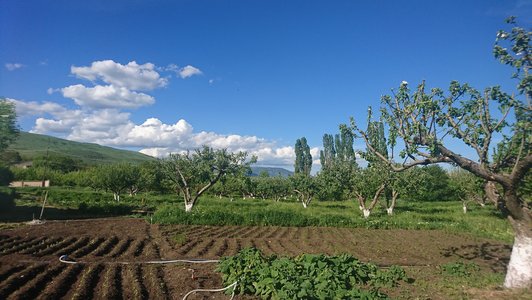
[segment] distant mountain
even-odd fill
[[[9,146],[8,150],[19,152],[23,160],[31,160],[35,157],[40,156],[45,156],[48,150],[49,155],[57,155],[69,157],[75,160],[80,160],[89,165],[93,165],[109,163],[124,162],[139,163],[155,159],[152,157],[138,152],[126,150],[122,150],[91,143],[80,143],[50,136],[24,132],[20,132],[18,139]]]
[[[276,176],[287,177],[288,177],[294,174],[290,171],[283,168],[275,167],[267,167],[251,166],[252,174],[249,176],[259,176],[262,172],[266,172],[268,173],[270,177]]]

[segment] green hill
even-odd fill
[[[258,176],[263,172],[267,172],[269,176],[273,177],[278,176],[284,177],[288,177],[293,175],[293,172],[287,170],[283,168],[275,167],[268,167],[252,166],[251,168],[252,172],[250,176]]]
[[[24,132],[20,132],[18,139],[9,146],[8,150],[20,152],[19,153],[23,159],[28,161],[39,156],[45,156],[48,150],[49,155],[56,155],[69,157],[75,160],[80,160],[89,165],[93,165],[109,163],[124,162],[139,163],[155,159],[154,158],[135,151],[123,150],[113,148],[91,143],[81,143],[49,136]]]

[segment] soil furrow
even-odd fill
[[[8,269],[2,273],[0,275],[0,282],[3,282],[12,275],[26,268],[26,266],[24,265],[18,265]]]
[[[232,233],[227,235],[228,238],[242,238],[243,236],[243,234],[251,230],[247,227],[241,227],[240,229]]]
[[[215,254],[217,257],[221,257],[225,254],[227,249],[228,249],[228,241],[227,239],[223,239],[223,243],[220,245]]]
[[[196,251],[194,251],[193,256],[199,258],[205,255],[212,247],[215,243],[215,239],[210,239],[203,241],[203,242],[195,247]]]
[[[103,281],[101,284],[102,298],[107,299],[122,299],[122,282],[121,271],[122,267],[119,265],[108,265],[105,270],[103,277]]]
[[[202,240],[194,240],[184,245],[178,249],[179,254],[184,255],[188,254],[196,245],[202,242]]]
[[[240,237],[245,238],[249,238],[256,233],[261,229],[261,227],[255,226],[251,228],[248,228],[248,231],[247,231]]]
[[[121,240],[113,249],[109,254],[109,256],[115,258],[121,256],[130,248],[131,244],[134,241],[130,238],[129,238],[125,240]]]
[[[55,245],[56,244],[63,239],[59,238],[49,238],[51,239],[47,239],[36,245],[32,247],[26,249],[20,252],[20,253],[25,254],[34,254],[38,252],[43,249],[49,248],[51,245]]]
[[[40,237],[42,238],[35,239],[33,238],[26,241],[18,244],[18,246],[11,247],[10,249],[6,249],[6,250],[2,252],[2,255],[5,255],[22,251],[28,248],[30,248],[40,243],[46,239],[45,237]]]
[[[70,297],[70,299],[92,299],[97,295],[94,295],[96,285],[97,285],[100,275],[103,269],[103,265],[99,264],[97,265],[90,265],[83,274],[80,278],[78,284],[77,284],[73,294]]]
[[[5,299],[11,294],[25,284],[30,281],[38,275],[46,270],[47,264],[40,264],[35,266],[29,267],[17,273],[13,274],[4,281],[2,283],[2,287],[0,290],[0,299]]]
[[[214,244],[207,250],[208,251],[201,256],[208,258],[221,257],[217,254],[219,249],[223,246],[224,242],[222,239],[215,239],[214,242]]]
[[[43,300],[48,300],[59,299],[66,295],[70,290],[73,286],[76,280],[83,269],[83,266],[79,264],[66,267],[63,272],[56,277],[51,284],[47,286],[44,290],[36,299]]]
[[[170,299],[167,287],[165,281],[164,283],[162,268],[159,266],[148,266],[143,269],[144,271],[144,276],[146,280],[147,290],[149,295],[148,299]]]
[[[273,238],[278,234],[281,229],[281,227],[270,227],[267,235],[265,235],[265,238],[269,239]]]
[[[90,239],[90,238],[86,236],[79,239],[74,243],[67,247],[59,250],[59,251],[56,252],[60,253],[61,255],[65,254],[69,255],[76,250],[85,246],[89,243]]]
[[[89,244],[73,252],[70,256],[78,258],[85,256],[89,254],[95,250],[99,245],[103,243],[105,239],[103,238],[95,238],[89,242]]]
[[[38,257],[40,257],[51,254],[55,253],[58,251],[62,250],[78,240],[79,239],[77,239],[73,237],[66,239],[62,239],[56,243],[51,245],[47,248],[32,254]]]
[[[227,232],[232,230],[235,228],[231,227],[217,226],[213,226],[212,228],[213,230],[209,232],[206,236],[206,237],[213,238],[224,237]]]
[[[48,270],[41,273],[32,280],[28,282],[9,297],[9,299],[34,299],[43,291],[47,284],[53,281],[55,277],[59,274],[64,270],[66,266],[62,264],[60,264],[48,269]]]
[[[103,256],[109,253],[116,245],[119,241],[117,237],[115,236],[111,237],[113,238],[108,239],[97,248],[94,250],[93,254],[96,256]]]
[[[6,245],[10,244],[15,243],[23,238],[21,238],[17,236],[13,237],[7,238],[1,241],[0,242],[0,248],[5,248],[9,247]]]

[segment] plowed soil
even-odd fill
[[[364,261],[369,261],[382,266],[394,264],[405,266],[428,267],[462,259],[472,261],[487,269],[502,272],[509,259],[510,247],[503,243],[434,231],[388,230],[378,230],[335,228],[241,227],[191,226],[181,225],[167,226],[151,225],[140,219],[113,218],[89,220],[49,221],[41,225],[31,225],[0,231],[0,299],[182,299],[185,294],[194,289],[222,287],[221,276],[214,271],[216,264],[195,264],[185,263],[163,264],[147,264],[148,261],[175,259],[215,259],[235,254],[244,247],[256,247],[265,253],[293,256],[305,253],[322,253],[326,254],[349,253]],[[229,299],[226,295],[219,293],[195,293],[187,299]],[[78,264],[66,264],[59,261],[61,254]]]

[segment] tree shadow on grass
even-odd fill
[[[427,207],[423,208],[407,206],[397,206],[395,209],[396,212],[410,212],[424,214],[444,214],[449,212],[449,210],[448,209],[436,208]]]
[[[42,219],[45,220],[57,220],[80,219],[99,218],[106,217],[130,215],[134,208],[126,205],[118,207],[114,207],[110,209],[105,207],[90,207],[83,209],[59,208],[45,207]],[[41,207],[37,206],[16,206],[0,210],[0,222],[8,223],[17,222],[24,222],[39,218],[41,211]]]
[[[459,247],[454,247],[454,246],[447,248],[442,251],[442,255],[446,257],[456,257],[460,259],[478,262],[489,266],[492,271],[497,272],[506,272],[506,267],[508,264],[510,257],[512,247],[510,245],[485,242],[480,244],[463,245]]]

